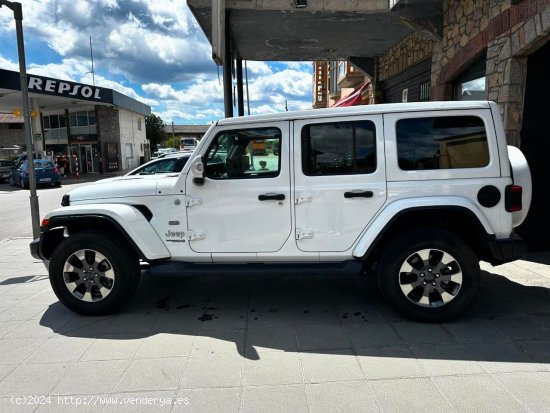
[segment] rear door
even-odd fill
[[[301,120],[294,123],[295,205],[296,233],[297,247],[302,251],[337,252],[350,249],[363,230],[386,201],[386,185],[382,115],[377,115],[340,118],[325,118],[321,120]]]

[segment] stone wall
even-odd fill
[[[507,134],[508,142],[518,146],[523,114],[523,98],[526,80],[527,56],[550,39],[550,0],[444,0],[443,5],[443,24],[441,41],[434,41],[419,32],[406,38],[378,59],[379,80],[383,80],[401,72],[427,56],[432,55],[431,86],[430,100],[453,100],[453,81],[477,59],[486,53],[486,90],[488,99],[498,103]]]
[[[431,37],[420,32],[416,32],[404,39],[397,45],[389,49],[386,53],[379,57],[378,62],[378,80],[382,81],[391,77],[403,71],[424,59],[432,55],[434,46],[438,44]]]

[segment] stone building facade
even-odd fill
[[[400,96],[394,89],[398,87],[403,90],[409,88],[414,68],[424,62],[428,63],[423,73],[429,86],[429,100],[460,100],[466,98],[489,100],[497,102],[502,118],[508,143],[520,147],[526,156],[530,166],[533,180],[533,200],[527,220],[518,231],[539,247],[550,248],[550,241],[547,236],[550,226],[550,197],[545,189],[547,172],[547,155],[550,151],[550,139],[547,139],[548,95],[550,91],[549,69],[550,64],[550,0],[443,0],[442,5],[442,25],[439,37],[430,32],[418,31],[404,39],[376,59],[376,103],[400,101]],[[483,86],[469,96],[460,95],[460,85],[475,78]],[[408,95],[403,93],[403,100]]]

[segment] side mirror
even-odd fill
[[[198,156],[193,159],[191,166],[191,173],[193,176],[193,182],[197,185],[201,186],[204,185],[205,179],[204,181],[205,163],[204,157],[200,156]]]

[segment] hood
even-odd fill
[[[120,198],[151,196],[155,195],[158,182],[160,177],[152,175],[141,175],[137,176],[124,176],[100,180],[77,188],[69,192],[71,203],[76,201],[95,200],[101,199],[106,200]]]

